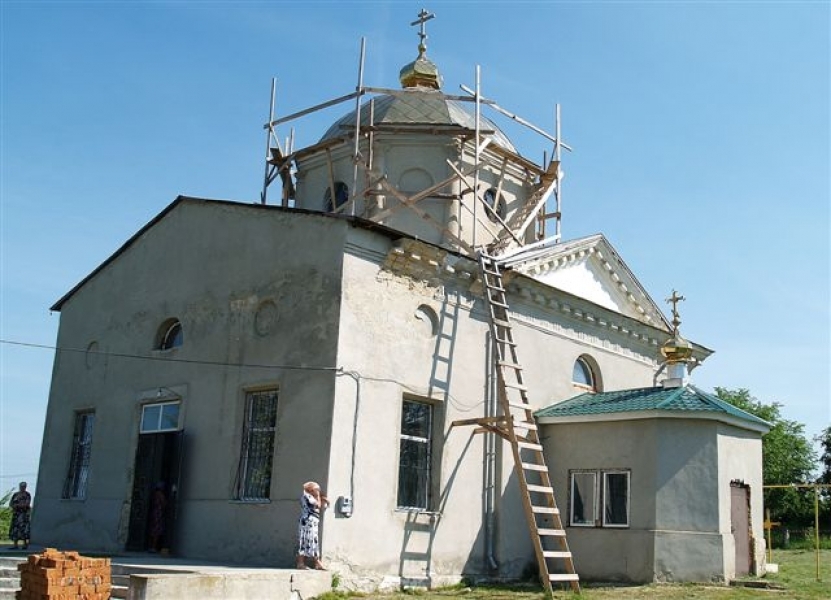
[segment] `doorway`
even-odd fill
[[[731,485],[731,532],[733,533],[735,550],[735,576],[740,577],[748,575],[751,569],[752,562],[750,522],[750,487],[742,482],[733,481]]]
[[[141,551],[153,550],[167,552],[175,549],[175,536],[181,469],[181,462],[184,446],[184,430],[159,433],[140,433],[135,459],[133,488],[131,502],[129,528],[126,550]],[[151,542],[157,547],[151,549]]]

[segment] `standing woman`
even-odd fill
[[[9,506],[12,508],[12,518],[9,530],[9,537],[14,543],[13,548],[18,548],[18,541],[22,539],[23,543],[22,548],[27,550],[30,539],[30,520],[31,498],[30,493],[26,491],[27,486],[27,482],[20,482],[19,487],[19,491],[12,495]]]
[[[328,498],[322,493],[318,482],[310,481],[304,484],[301,499],[301,512],[298,529],[299,547],[296,563],[297,569],[307,569],[306,558],[313,559],[313,568],[319,570],[326,570],[320,561],[320,554],[318,533],[321,511],[328,506]]]

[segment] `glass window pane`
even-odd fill
[[[91,446],[95,416],[93,412],[76,414],[73,442],[71,451],[69,471],[64,483],[63,498],[85,498],[86,491],[90,470]]]
[[[149,405],[144,407],[143,411],[142,420],[140,431],[145,432],[157,431],[159,428],[161,412],[161,405]]]
[[[428,509],[429,467],[429,443],[417,440],[402,439],[400,449],[399,483],[397,505],[403,507],[410,507]]]
[[[595,516],[596,496],[596,473],[572,473],[571,501],[571,525],[587,525],[594,526],[596,518]]]
[[[178,429],[179,409],[179,403],[170,403],[162,406],[161,425],[161,430],[173,430]]]
[[[278,394],[276,390],[259,392],[246,393],[246,406],[241,463],[241,468],[237,485],[236,498],[246,500],[265,500],[270,498],[270,493],[273,457],[275,446],[275,438]]]
[[[624,526],[628,525],[628,510],[629,480],[628,473],[605,473],[604,492],[604,524]]]
[[[574,363],[573,372],[573,383],[590,387],[593,387],[593,377],[590,369],[583,359],[578,358]]]
[[[429,438],[430,434],[430,426],[431,406],[428,404],[408,401],[404,400],[403,405],[401,431],[402,435],[425,438]]]

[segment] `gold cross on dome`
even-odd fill
[[[672,290],[672,297],[666,299],[666,302],[672,304],[672,311],[673,319],[672,323],[676,333],[681,322],[680,317],[677,306],[679,301],[684,301],[687,299],[685,297],[678,294],[676,290]]]
[[[427,38],[425,23],[429,20],[435,18],[435,14],[429,13],[426,9],[422,8],[418,14],[419,18],[411,23],[411,26],[420,25],[419,35],[420,39],[419,48],[420,54],[423,54],[426,49],[425,41]]]

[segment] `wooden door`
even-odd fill
[[[735,547],[735,565],[736,577],[746,576],[750,573],[752,561],[749,506],[750,507],[749,486],[742,484],[731,483],[731,530],[733,534]]]

